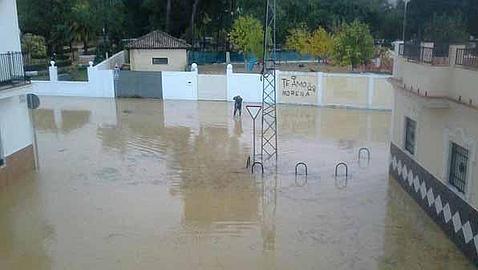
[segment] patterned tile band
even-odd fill
[[[432,175],[392,143],[391,148],[390,173],[400,184],[445,232],[448,236],[462,251],[467,256],[478,266],[478,211],[467,203],[439,180]]]

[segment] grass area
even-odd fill
[[[68,74],[69,78],[67,79],[70,81],[87,81],[88,79],[87,72],[87,68],[85,67],[67,67],[64,74]]]
[[[70,66],[68,67],[59,68],[58,72],[58,76],[60,81],[86,81],[88,80],[87,71],[87,67]],[[49,80],[49,77],[48,70],[41,70],[43,71],[38,71],[38,75],[34,76],[31,76],[31,80]]]
[[[369,70],[362,68],[358,68],[352,71],[351,67],[344,67],[333,65],[326,64],[315,62],[305,62],[295,63],[291,62],[287,63],[282,62],[277,64],[277,69],[283,71],[311,72],[339,73],[356,73],[365,72],[384,73],[386,74],[391,72],[387,70]],[[226,64],[207,64],[205,65],[200,65],[198,69],[200,74],[226,74]],[[246,70],[243,63],[233,63],[233,68],[234,72],[241,73],[255,73],[259,74],[262,70],[261,66],[255,65],[252,71]]]

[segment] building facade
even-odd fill
[[[18,23],[17,12],[16,0],[0,0],[0,53],[12,52],[16,52],[21,51],[20,36],[20,32]]]
[[[26,93],[30,92],[31,88],[24,76],[21,50],[20,35],[18,24],[16,0],[0,0],[0,41],[0,81],[0,187],[17,179],[19,175],[26,173],[34,169],[34,156],[32,127],[29,112],[27,106]]]
[[[478,263],[478,177],[478,168],[476,160],[476,154],[478,139],[478,92],[475,87],[478,83],[478,52],[460,45],[452,45],[444,49],[430,43],[415,45],[406,45],[398,42],[395,46],[394,73],[391,81],[394,87],[394,101],[392,121],[390,173],[447,234],[468,257]]]
[[[161,31],[154,31],[148,34],[130,42],[126,47],[128,49],[129,55],[130,69],[134,71],[184,71],[187,66],[187,49],[191,47],[183,40],[171,36]]]

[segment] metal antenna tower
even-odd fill
[[[263,89],[262,106],[262,136],[261,140],[262,144],[261,149],[261,156],[263,161],[275,157],[277,161],[277,129],[276,90],[276,82],[275,78],[276,72],[276,64],[274,59],[276,55],[276,35],[275,31],[276,27],[276,0],[266,0],[264,31],[263,67],[262,72]]]

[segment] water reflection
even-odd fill
[[[63,133],[69,133],[73,131],[81,128],[85,125],[90,122],[91,111],[83,110],[63,110],[43,109],[39,109],[35,111],[35,126],[37,130],[41,131],[52,132],[57,133],[61,131]]]
[[[25,175],[24,181],[10,185],[0,190],[0,269],[52,269],[51,260],[48,253],[48,248],[55,240],[55,232],[54,227],[47,223],[42,212],[42,200],[39,189],[38,183],[33,181],[34,175]]]
[[[61,122],[62,124],[61,129],[62,131],[67,133],[80,128],[82,127],[89,122],[91,114],[91,111],[79,110],[62,110],[61,113]]]
[[[23,254],[40,268],[63,269],[364,269],[413,268],[435,269],[447,260],[448,265],[466,265],[466,261],[439,230],[424,215],[405,215],[406,211],[421,213],[412,200],[403,210],[402,202],[407,198],[396,197],[401,193],[388,180],[387,166],[388,150],[388,113],[309,107],[279,106],[279,161],[276,175],[275,168],[267,167],[264,177],[259,174],[252,175],[243,166],[251,151],[252,120],[245,113],[240,120],[232,118],[232,104],[217,102],[198,102],[127,99],[115,100],[100,99],[96,100],[51,98],[44,100],[42,107],[35,115],[40,126],[39,141],[42,170],[30,186],[18,186],[18,191],[0,197],[0,233],[0,263],[21,262]],[[353,178],[336,180],[333,176],[337,160],[347,162]],[[371,149],[372,157],[366,168],[357,162],[357,147],[365,145]],[[300,160],[310,165],[308,178],[294,178],[294,166]],[[24,266],[14,265],[13,269],[33,269],[26,261]]]
[[[463,258],[464,256],[448,238],[447,239],[439,227],[429,218],[421,218],[427,214],[417,207],[416,203],[400,186],[393,178],[389,178],[387,209],[385,220],[384,243],[384,253],[380,260],[380,268],[385,269],[395,269],[399,268],[406,269],[475,269],[471,262]],[[432,254],[429,250],[433,250]]]

